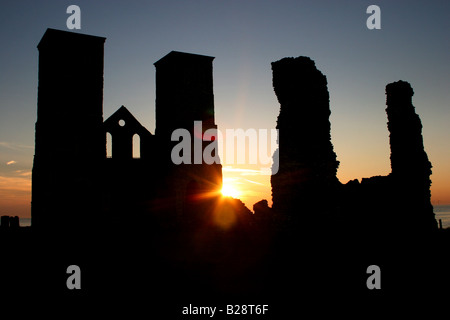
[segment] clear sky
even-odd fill
[[[38,64],[38,51],[36,47],[47,28],[66,30],[67,6],[75,4],[81,8],[81,33],[106,37],[105,50],[104,120],[122,105],[126,106],[145,127],[155,132],[155,62],[172,50],[214,56],[214,83],[216,119],[219,129],[240,128],[270,129],[275,127],[279,106],[272,88],[271,62],[290,56],[309,56],[327,77],[330,97],[332,140],[340,165],[337,176],[344,183],[351,179],[389,174],[390,170],[387,122],[385,111],[385,85],[401,79],[410,82],[415,92],[413,103],[422,121],[425,148],[433,165],[432,202],[450,205],[450,83],[449,79],[450,61],[449,49],[450,1],[328,1],[274,0],[94,1],[3,1],[0,5],[0,160],[0,214],[30,217],[31,185],[31,172],[34,150],[34,126],[36,119]],[[223,180],[240,190],[242,199],[250,209],[257,200],[266,199],[271,203],[270,176],[257,174],[247,166],[226,165]],[[381,9],[381,30],[370,30],[366,27],[367,7],[376,3]],[[67,60],[67,72],[71,73],[71,63]]]

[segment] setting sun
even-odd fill
[[[240,195],[240,191],[236,188],[230,185],[226,185],[224,184],[221,190],[222,195],[225,196],[236,198],[238,198]]]

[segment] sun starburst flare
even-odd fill
[[[228,184],[224,184],[222,187],[221,191],[222,195],[227,197],[238,198],[241,194],[241,193],[237,188],[233,186]]]

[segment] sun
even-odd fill
[[[240,196],[240,191],[236,188],[228,184],[226,186],[225,183],[222,187],[221,192],[223,196],[237,198]]]

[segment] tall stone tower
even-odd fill
[[[102,176],[101,166],[106,156],[106,138],[102,127],[103,121],[103,78],[104,46],[105,38],[51,29],[47,29],[38,46],[39,54],[39,73],[35,151],[32,181],[32,226],[38,229],[56,230],[62,227],[77,231],[85,225],[93,223],[101,210],[100,184]]]
[[[205,134],[206,130],[217,130],[214,117],[213,70],[213,57],[173,51],[154,63],[156,70],[156,125],[155,134],[157,138],[162,152],[163,162],[162,167],[166,166],[172,174],[173,179],[167,179],[171,185],[167,186],[168,190],[174,190],[176,199],[176,211],[180,214],[186,211],[184,207],[186,198],[192,194],[194,198],[198,193],[203,199],[208,194],[213,194],[219,190],[222,184],[222,173],[217,154],[213,154],[217,159],[216,163],[208,164],[203,157],[203,151],[209,146],[208,151],[217,147],[217,139]],[[189,132],[191,139],[191,147],[190,164],[175,165],[171,157],[173,148],[180,142],[171,140],[172,133],[177,129],[184,129]],[[194,127],[194,123],[201,121],[201,131],[199,125]]]
[[[173,51],[154,63],[156,68],[156,129],[155,134],[166,137],[171,135],[172,131],[178,128],[192,129],[194,121],[203,121],[203,129],[218,128],[215,124],[214,115],[213,72],[212,63],[215,57]]]
[[[279,171],[271,177],[273,202],[273,209],[293,220],[297,221],[308,230],[313,226],[319,227],[319,219],[333,213],[335,205],[336,188],[340,184],[336,177],[337,169],[339,164],[331,142],[329,117],[331,112],[329,106],[329,96],[326,77],[316,67],[314,61],[307,57],[287,58],[272,63],[273,77],[273,87],[281,107],[277,122],[277,129],[279,129]]]
[[[387,106],[386,111],[388,118],[388,128],[390,133],[391,161],[391,177],[395,186],[395,198],[396,208],[392,208],[398,213],[404,213],[403,222],[403,228],[410,229],[410,231],[428,231],[437,229],[437,224],[434,215],[430,199],[431,195],[430,190],[431,181],[430,178],[432,166],[424,149],[422,134],[422,125],[419,117],[416,113],[412,102],[413,90],[408,82],[402,81],[398,81],[386,85],[386,102]]]

